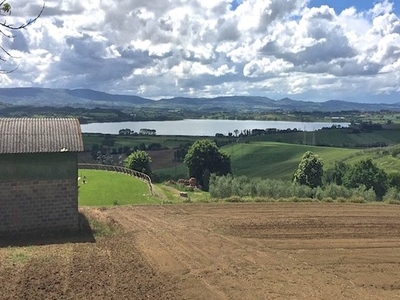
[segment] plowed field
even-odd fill
[[[124,232],[113,236],[98,238],[95,243],[71,243],[23,247],[0,247],[0,299],[340,299],[400,299],[400,206],[391,205],[341,204],[269,203],[265,204],[222,204],[114,207],[102,212],[122,225]]]

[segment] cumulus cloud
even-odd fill
[[[294,95],[298,99],[322,101],[332,99],[367,100],[370,95],[381,96],[382,101],[399,101],[400,59],[400,18],[395,12],[395,4],[389,0],[371,2],[370,9],[363,11],[351,6],[337,14],[335,9],[326,5],[310,8],[308,0],[163,0],[159,1],[137,0],[106,1],[102,0],[47,0],[45,10],[41,18],[24,31],[18,32],[12,40],[1,36],[1,45],[7,48],[15,58],[2,64],[2,68],[11,68],[20,65],[16,72],[2,76],[0,80],[3,87],[20,86],[41,86],[57,88],[91,88],[112,93],[135,94],[156,99],[164,97],[183,96],[257,95],[278,98]],[[7,23],[20,24],[35,17],[43,5],[41,1],[24,0],[13,3],[13,15],[7,19]]]

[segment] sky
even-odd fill
[[[94,0],[45,0],[46,7],[41,17],[24,31],[12,32],[13,38],[1,37],[1,45],[14,57],[0,63],[0,69],[11,70],[18,66],[14,72],[0,75],[0,87],[87,88],[110,93],[135,95],[152,99],[176,97],[255,96],[263,96],[275,99],[288,98],[307,101],[324,101],[335,99],[357,102],[400,102],[400,0],[359,0],[355,1],[329,0],[124,0],[115,1]],[[39,11],[44,2],[33,0],[10,0],[12,16],[0,16],[0,22],[17,25],[33,18]],[[7,58],[2,52],[0,57]]]

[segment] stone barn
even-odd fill
[[[66,118],[0,118],[0,236],[11,235],[39,234],[57,231],[73,231],[78,229],[78,152],[83,151],[83,143],[80,125],[78,119]]]

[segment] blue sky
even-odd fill
[[[105,1],[101,0],[46,0],[46,8],[41,17],[25,30],[15,33],[11,40],[0,34],[1,44],[14,58],[8,57],[6,62],[0,61],[0,69],[7,70],[18,69],[10,74],[0,74],[0,87],[6,87],[87,88],[111,93],[136,95],[153,99],[178,96],[193,97],[206,97],[242,95],[266,96],[275,99],[289,98],[302,100],[323,101],[334,99],[363,102],[400,102],[400,35],[399,0],[354,1],[330,0],[234,0],[240,6],[232,7],[232,0],[134,0]],[[13,1],[13,15],[0,17],[0,22],[19,24],[35,16],[40,10],[44,0]],[[356,9],[342,11],[352,5]]]
[[[309,7],[319,7],[323,5],[327,5],[335,9],[336,13],[339,13],[345,9],[354,6],[357,10],[361,11],[365,11],[371,9],[376,1],[366,0],[349,1],[347,0],[310,0],[309,5]],[[236,9],[238,5],[243,1],[241,0],[233,0],[231,6],[232,4],[232,9]],[[398,1],[392,1],[394,5],[394,11],[397,15],[398,13],[399,7]]]
[[[356,8],[357,10],[364,11],[371,9],[374,5],[375,1],[367,0],[348,1],[346,0],[311,0],[309,6],[314,6],[318,7],[322,5],[327,5],[335,9],[336,13],[339,13],[345,9],[350,7],[352,6]],[[396,13],[398,13],[399,8],[397,3],[395,3],[399,1],[392,1],[394,4],[394,8]]]

